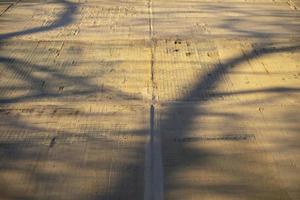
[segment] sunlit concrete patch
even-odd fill
[[[110,1],[95,1],[83,2],[72,0],[63,0],[61,1],[51,1],[47,2],[35,1],[23,2],[4,16],[1,17],[0,35],[0,39],[8,39],[14,37],[25,39],[38,40],[46,38],[49,40],[83,40],[104,41],[130,39],[136,39],[145,40],[148,35],[148,14],[146,5],[144,1],[139,2],[135,1],[128,2]],[[9,26],[12,21],[16,26]]]
[[[154,80],[157,88],[156,93],[157,99],[160,101],[189,101],[207,98],[212,89],[209,83],[205,83],[202,88],[195,88],[202,79],[206,79],[215,80],[220,74],[210,74],[210,71],[217,67],[219,63],[219,57],[217,48],[213,41],[209,40],[183,40],[179,38],[178,39],[166,40],[158,40],[155,47]]]
[[[252,1],[236,0],[238,1],[226,0],[221,3],[216,1],[195,1],[177,0],[175,1],[155,1],[153,5],[154,20],[154,36],[159,39],[180,36],[185,39],[196,38],[221,38],[225,37],[234,38],[238,36],[253,37],[253,38],[278,37],[284,37],[284,35],[291,35],[298,36],[299,25],[299,12],[292,12],[287,0],[282,0],[274,1],[270,0],[262,1]]]
[[[82,102],[74,104],[22,104],[1,108],[0,112],[1,124],[0,146],[1,150],[0,181],[1,187],[0,194],[3,199],[38,199],[47,198],[56,199],[60,198],[67,199],[103,199],[107,198],[116,199],[122,198],[135,199],[141,199],[143,195],[143,184],[144,148],[148,125],[148,117],[145,113],[145,108],[141,105],[124,105],[107,103],[102,105]]]
[[[299,103],[299,64],[300,48],[298,39],[292,38],[284,40],[278,39],[271,41],[266,40],[262,42],[259,40],[237,38],[230,40],[226,39],[190,40],[175,39],[171,40],[157,40],[155,50],[154,78],[156,89],[156,96],[158,100],[162,102],[179,101],[200,101],[203,103],[208,103],[215,101],[230,103],[253,101],[267,104],[273,102],[285,104]]]

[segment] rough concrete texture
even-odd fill
[[[300,199],[300,43],[300,0],[125,0],[50,0],[46,1],[24,0],[0,0],[0,199],[7,200],[59,200],[163,200],[295,200]]]

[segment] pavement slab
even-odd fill
[[[52,0],[44,1],[22,0],[0,0],[0,200],[20,199],[29,200],[57,199],[118,200],[122,199],[139,200],[199,200],[242,200],[296,200],[300,198],[299,144],[300,118],[300,0],[199,0],[141,0]]]

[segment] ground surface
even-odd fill
[[[0,0],[0,199],[45,200],[97,200],[136,200],[207,200],[252,200],[300,199],[300,1],[282,0],[149,0],[60,0],[54,1],[14,0]]]

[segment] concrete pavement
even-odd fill
[[[107,200],[128,199],[160,200],[203,199],[211,200],[256,199],[267,200],[300,199],[300,149],[299,145],[300,117],[300,17],[298,0],[234,0],[216,1],[176,0],[172,1],[160,0],[139,1],[135,0],[57,0],[50,1],[6,0],[0,2],[0,199],[10,200],[15,199]]]

